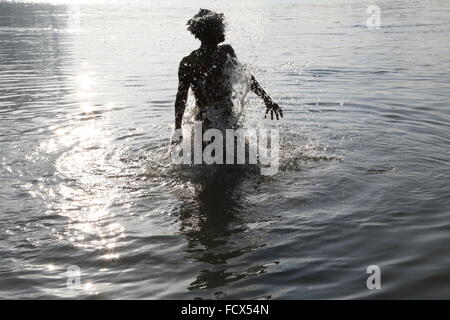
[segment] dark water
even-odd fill
[[[368,1],[324,1],[275,2],[176,2],[165,5],[159,2],[102,3],[87,5],[0,4],[0,262],[0,298],[233,298],[292,299],[315,298],[446,298],[450,292],[450,190],[449,162],[450,124],[450,5],[445,1],[376,1],[381,10],[381,28],[373,30],[366,27]],[[192,171],[173,168],[167,160],[167,146],[171,131],[179,59],[199,45],[185,30],[184,23],[202,6],[223,11],[229,22],[227,40],[285,112],[284,120],[275,124],[263,120],[262,126],[280,128],[282,143],[281,171],[276,176],[264,177],[256,170],[235,169],[204,179]],[[368,265],[380,266],[382,289],[370,291],[366,286]],[[79,266],[81,287],[67,287],[68,267]],[[248,103],[248,114],[259,120],[264,107],[252,96]]]

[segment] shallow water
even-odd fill
[[[126,5],[116,3],[40,5],[0,3],[0,213],[0,298],[230,298],[245,299],[358,298],[444,298],[450,293],[450,257],[447,246],[450,240],[449,148],[450,48],[450,7],[446,1],[376,1],[381,9],[381,29],[367,29],[367,8],[372,2],[336,0],[323,1],[199,2],[131,2]],[[282,142],[280,174],[266,178],[250,167],[220,172],[210,177],[172,167],[167,158],[177,83],[177,67],[181,58],[199,45],[185,30],[185,23],[201,6],[224,11],[228,24],[227,42],[232,44],[240,60],[247,63],[263,86],[285,110],[285,118],[277,123],[260,120],[264,107],[254,96],[248,102],[248,115],[265,128],[280,128]],[[377,264],[381,269],[382,289],[368,291],[366,267]],[[81,273],[81,287],[67,288],[68,267],[77,265]]]

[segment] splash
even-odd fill
[[[245,117],[246,105],[246,99],[251,87],[251,75],[246,65],[241,63],[235,58],[228,57],[224,67],[223,73],[225,79],[222,84],[224,92],[231,92],[232,114],[225,114],[229,103],[228,98],[218,101],[211,101],[205,111],[205,117],[211,121],[211,127],[221,130],[229,128],[238,128],[243,126]],[[183,134],[187,134],[192,130],[196,117],[200,112],[199,108],[196,103],[196,99],[193,91],[189,89],[185,112],[183,119]]]

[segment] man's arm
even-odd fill
[[[272,99],[270,97],[263,89],[256,80],[252,74],[251,79],[251,90],[264,101],[265,104],[269,103],[273,103]]]
[[[279,115],[283,118],[283,114],[281,108],[275,103],[273,101],[270,97],[263,89],[256,80],[252,74],[251,79],[251,90],[258,96],[263,100],[266,106],[266,109],[265,118],[268,113],[270,110],[271,116],[272,121],[273,119],[273,114],[275,113],[277,121],[279,119]],[[231,46],[232,45],[222,45],[223,50],[233,58],[237,57],[234,50]]]
[[[191,76],[189,63],[187,58],[183,58],[180,63],[178,74],[179,82],[175,105],[175,129],[181,129],[182,120],[186,106],[187,97],[189,88],[191,83]]]
[[[283,117],[282,109],[278,106],[264,90],[259,84],[252,74],[251,79],[251,90],[263,100],[266,106],[266,110],[265,117],[266,117],[270,110],[271,116],[272,121],[274,112],[277,120],[279,120],[279,116]]]

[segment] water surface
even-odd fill
[[[448,243],[450,239],[449,149],[450,51],[450,7],[446,1],[376,1],[381,10],[381,28],[372,30],[366,27],[368,1],[325,0],[321,1],[179,2],[81,3],[31,4],[0,2],[0,236],[0,298],[192,299],[413,298],[447,298],[450,286]],[[223,11],[228,21],[227,40],[269,93],[285,110],[285,119],[277,123],[261,120],[264,107],[253,95],[247,103],[249,117],[265,127],[281,129],[282,155],[279,175],[264,178],[258,171],[241,169],[221,172],[207,179],[171,166],[166,156],[173,123],[178,61],[199,45],[185,29],[185,23],[202,6]],[[382,290],[371,291],[366,288],[366,267],[379,264],[382,274]],[[67,288],[67,267],[78,266],[81,272],[81,288]]]

